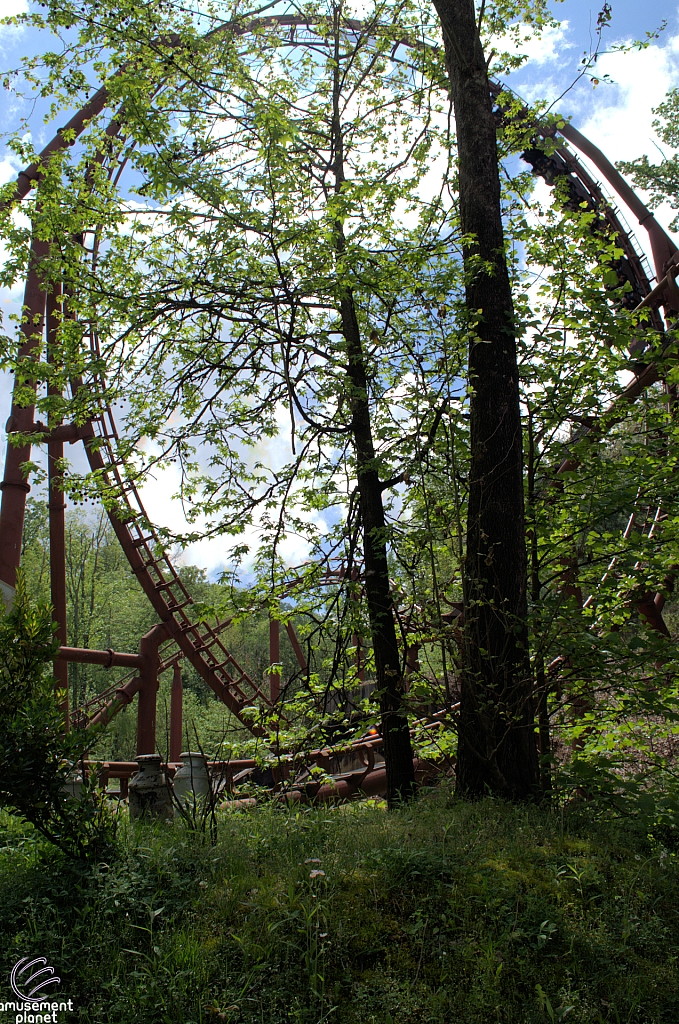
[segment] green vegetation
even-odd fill
[[[47,423],[86,424],[119,404],[122,435],[103,453],[121,467],[82,474],[64,458],[57,469],[69,502],[66,543],[69,644],[132,651],[156,618],[105,517],[151,529],[142,512],[127,508],[128,485],[175,467],[187,528],[156,533],[168,548],[220,536],[226,583],[213,583],[194,565],[179,569],[200,620],[229,619],[222,640],[258,685],[269,675],[269,616],[294,617],[305,655],[301,669],[282,633],[281,719],[267,709],[258,754],[308,748],[354,724],[348,702],[364,676],[375,686],[363,709],[382,725],[390,802],[301,809],[277,795],[262,798],[252,811],[220,809],[211,839],[184,820],[156,826],[130,822],[124,807],[87,788],[82,799],[68,799],[65,782],[85,753],[129,761],[135,750],[135,707],[120,713],[105,733],[63,732],[64,714],[52,692],[46,503],[29,501],[18,602],[0,632],[0,973],[29,952],[56,962],[81,1024],[325,1024],[539,1024],[565,1020],[587,1024],[676,1024],[679,1009],[676,748],[679,723],[676,586],[679,534],[676,324],[637,306],[644,291],[615,224],[554,158],[554,138],[535,136],[546,109],[521,110],[508,95],[490,110],[485,60],[480,61],[488,147],[508,168],[495,209],[498,236],[473,252],[481,232],[464,215],[463,165],[451,136],[447,66],[429,4],[374,2],[355,24],[341,2],[309,6],[308,25],[259,21],[228,0],[195,18],[174,0],[58,0],[18,21],[63,36],[61,52],[27,60],[21,70],[25,86],[62,107],[78,106],[104,81],[108,99],[69,150],[53,150],[17,219],[13,184],[1,194],[0,234],[7,253],[0,284],[14,288],[34,257],[52,316],[46,337],[27,313],[16,336],[0,337],[0,366],[15,373],[15,399]],[[433,709],[444,711],[448,753],[459,737],[458,786],[469,795],[493,789],[543,806],[455,800],[451,781],[403,806],[399,797],[414,795],[409,726]],[[226,755],[251,752],[193,668],[182,667],[187,745]],[[544,27],[543,0],[482,5],[469,39],[499,75],[513,62],[491,44],[517,18]],[[474,491],[494,474],[507,492],[505,457],[486,446],[474,408],[481,392],[507,432],[514,468],[513,503],[498,501],[490,530]],[[72,710],[124,678],[123,671],[73,665],[68,676]],[[508,241],[504,308],[489,331],[491,299],[473,291],[503,248]],[[165,674],[158,693],[158,750],[168,753],[169,679]],[[625,397],[624,379],[653,363],[652,383],[632,405]],[[519,154],[555,185],[550,204],[538,199]],[[512,320],[516,343],[498,391],[491,386]],[[310,560],[293,569],[285,545],[302,537]],[[11,145],[26,165],[37,156],[22,129]],[[103,505],[99,519],[72,507],[92,499]],[[436,3],[470,15],[469,0]],[[10,442],[36,445],[35,427]],[[478,655],[493,665],[482,687]],[[525,748],[504,756],[516,731]],[[480,212],[491,192],[478,177]],[[461,778],[471,752],[475,784]],[[245,564],[252,587],[234,584]]]
[[[474,805],[460,803],[445,785],[407,808],[387,814],[382,807],[364,804],[298,811],[275,804],[220,816],[217,845],[203,844],[180,823],[158,827],[121,825],[119,852],[110,861],[88,868],[68,863],[5,814],[0,820],[0,943],[3,975],[28,951],[59,964],[63,991],[73,998],[81,1024],[200,1024],[213,1020],[239,1024],[336,1021],[340,1024],[485,1024],[489,1022],[675,1024],[679,1014],[679,942],[676,923],[679,888],[676,854],[638,825],[601,818],[590,805],[547,811],[486,800]]]
[[[55,697],[50,663],[56,647],[49,605],[31,605],[19,580],[14,608],[0,619],[0,805],[18,814],[51,842],[71,856],[90,859],[104,854],[113,840],[112,820],[103,799],[96,791],[94,777],[77,796],[68,790],[68,780],[94,740],[95,736],[77,728],[64,734],[64,714]]]

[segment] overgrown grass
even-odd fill
[[[217,1020],[235,1024],[321,1024],[431,1024],[556,1021],[676,1024],[679,1019],[679,870],[674,852],[633,824],[603,820],[589,807],[565,813],[507,806],[491,800],[466,806],[442,790],[395,814],[367,805],[294,811],[277,805],[222,817],[215,848],[188,832],[182,824],[123,829],[117,860],[87,868],[67,862],[6,816],[2,821],[0,864],[0,955],[5,979],[16,959],[29,955],[47,957],[64,979],[59,990],[72,998],[77,1009],[71,1019],[94,1024],[190,1024]]]

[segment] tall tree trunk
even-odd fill
[[[387,779],[387,799],[390,808],[411,798],[416,789],[409,726],[404,703],[404,683],[395,625],[395,612],[389,579],[386,523],[382,496],[383,490],[376,463],[364,351],[353,295],[350,288],[344,288],[340,298],[340,315],[347,356],[346,369],[351,412],[351,432],[356,461],[360,516],[362,527],[366,597],[375,665],[375,679],[380,701],[381,726]],[[338,195],[345,181],[343,136],[340,112],[341,83],[340,46],[340,25],[341,9],[341,4],[335,8],[335,50],[332,133],[334,186]],[[345,251],[345,238],[342,223],[335,223],[335,244],[338,255]]]
[[[542,591],[538,538],[538,527],[536,517],[536,468],[535,435],[533,421],[533,411],[529,405],[528,410],[527,437],[528,442],[527,463],[527,482],[528,518],[530,542],[529,554],[531,599],[535,617],[534,629],[537,640],[537,650],[534,657],[535,697],[535,707],[538,726],[538,744],[541,792],[548,797],[552,791],[551,746],[551,734],[548,703],[550,680],[545,670],[544,655],[542,648],[544,626],[540,612]]]
[[[527,633],[527,577],[524,511],[522,442],[513,302],[504,251],[496,135],[485,60],[477,26],[473,0],[433,0],[443,29],[457,133],[461,230],[468,240],[463,252],[467,309],[478,322],[471,336],[468,360],[471,438],[468,517],[465,564],[465,668],[462,677],[456,788],[464,795],[478,797],[489,791],[515,801],[539,796],[539,775]]]
[[[404,684],[396,632],[393,602],[389,579],[385,517],[382,496],[382,484],[376,467],[363,348],[352,294],[347,294],[341,299],[340,308],[342,327],[347,349],[347,372],[352,410],[352,437],[356,457],[360,512],[363,537],[365,588],[375,665],[376,686],[379,694],[383,745],[387,778],[387,795],[389,807],[408,799],[415,793],[412,747],[408,721],[404,705]]]

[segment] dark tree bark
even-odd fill
[[[385,514],[382,497],[383,486],[378,474],[372,433],[364,355],[353,298],[350,293],[342,298],[340,305],[342,328],[347,350],[347,367],[352,413],[351,426],[357,469],[360,517],[362,525],[366,596],[375,664],[376,685],[380,701],[381,724],[387,781],[387,799],[390,807],[411,798],[415,791],[413,757],[408,720],[404,705],[404,683],[395,625],[395,612],[389,579]]]
[[[349,287],[339,297],[341,326],[346,348],[347,391],[351,410],[351,434],[355,454],[360,515],[362,530],[366,597],[375,665],[375,680],[380,702],[381,728],[387,780],[387,799],[390,808],[410,799],[416,791],[410,730],[404,700],[405,688],[396,631],[395,612],[389,578],[387,536],[382,484],[375,455],[365,358],[354,298]],[[341,98],[339,8],[335,12],[335,67],[333,89],[333,115],[332,132],[334,184],[336,193],[340,192],[345,181],[343,138],[340,110]],[[345,237],[341,222],[335,224],[335,243],[338,254],[345,251]]]
[[[473,0],[433,0],[443,30],[457,134],[461,230],[469,240],[463,251],[467,308],[473,320],[480,311],[469,349],[470,417],[471,441],[467,535],[464,571],[465,597],[465,665],[462,679],[457,768],[457,791],[475,798],[490,792],[515,800],[538,798],[540,790],[527,630],[527,576],[524,508],[522,440],[513,302],[504,249],[496,136],[486,65],[478,30]]]

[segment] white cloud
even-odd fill
[[[16,177],[19,169],[12,164],[9,159],[5,158],[5,159],[0,160],[0,185],[6,183]]]
[[[27,0],[0,0],[0,18],[15,16],[19,14],[26,13],[28,10],[28,5]]]
[[[28,4],[27,0],[0,0],[0,19],[17,16],[28,12]],[[0,35],[11,37],[17,33],[25,31],[23,26],[5,25],[0,25]]]
[[[601,147],[611,160],[628,160],[645,153],[653,154],[658,140],[652,127],[653,116],[652,109],[660,103],[669,89],[679,84],[679,36],[668,40],[668,45],[661,47],[654,45],[645,50],[626,53],[610,53],[601,57],[598,66],[601,73],[610,75],[615,85],[600,85],[594,97],[593,111],[579,128]]]
[[[493,48],[497,51],[503,51],[515,55],[521,55],[527,58],[526,65],[536,65],[541,66],[550,62],[562,59],[563,51],[570,48],[574,45],[566,40],[569,29],[569,22],[565,20],[555,27],[548,27],[538,33],[527,29],[523,31],[524,26],[517,26],[518,42],[515,35],[506,35],[493,41]]]

